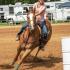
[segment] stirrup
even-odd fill
[[[46,39],[47,38],[47,34],[41,34],[41,38]]]
[[[44,39],[48,38],[47,37],[47,34],[44,34]]]
[[[16,39],[17,42],[19,40],[19,36],[17,36]]]

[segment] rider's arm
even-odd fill
[[[48,15],[46,11],[45,10],[44,19],[47,20],[48,20]]]
[[[45,10],[47,8],[44,7],[40,10],[39,11],[36,15],[35,13],[35,16],[42,14]]]
[[[37,8],[38,3],[36,2],[33,6],[33,11],[35,15],[35,16],[39,15],[46,10],[46,6],[44,4],[43,6],[36,14],[35,12]]]

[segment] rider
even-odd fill
[[[36,2],[33,6],[33,12],[35,13],[36,19],[36,24],[37,22],[40,26],[42,30],[42,36],[47,36],[47,31],[46,22],[45,21],[47,17],[45,16],[47,16],[46,11],[46,7],[44,3],[44,0],[38,0],[38,2]],[[28,25],[27,21],[26,24],[23,26],[22,26],[21,30],[17,33],[17,37],[16,40],[18,40],[20,35],[23,31]],[[29,11],[27,10],[26,8],[27,12]]]
[[[44,3],[44,0],[37,0],[39,1],[35,3],[33,7],[33,10],[35,14],[36,18],[36,22],[40,25],[42,34],[40,34],[44,37],[48,36],[47,35],[47,30],[46,23],[46,19],[48,19],[46,11],[46,7]]]
[[[17,34],[16,39],[17,42],[19,39],[20,34],[24,31],[25,28],[29,26],[28,23],[28,21],[26,21],[25,24],[23,24],[20,30]],[[29,12],[27,8],[26,7],[27,16],[27,20],[29,20],[28,15]]]

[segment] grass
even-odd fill
[[[66,23],[70,23],[70,21],[54,21],[53,19],[52,24],[57,24]]]
[[[66,23],[64,24],[69,23],[70,23],[70,22],[66,21],[65,22],[61,21],[56,21],[58,22],[52,21],[52,24],[57,24]],[[5,23],[1,22],[0,23],[0,27],[4,26],[8,26],[13,25],[5,22],[3,22]],[[23,25],[22,22],[21,24]],[[16,23],[16,25],[17,25],[17,24]]]
[[[0,22],[0,26],[9,26],[9,24],[4,22],[5,23]]]
[[[15,24],[14,25],[13,24],[6,23],[6,22],[2,23],[2,22],[0,22],[0,27],[2,27],[2,26],[14,26]],[[17,25],[17,24],[16,25]]]

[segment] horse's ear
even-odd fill
[[[26,11],[28,14],[29,11],[27,7],[26,6]]]

